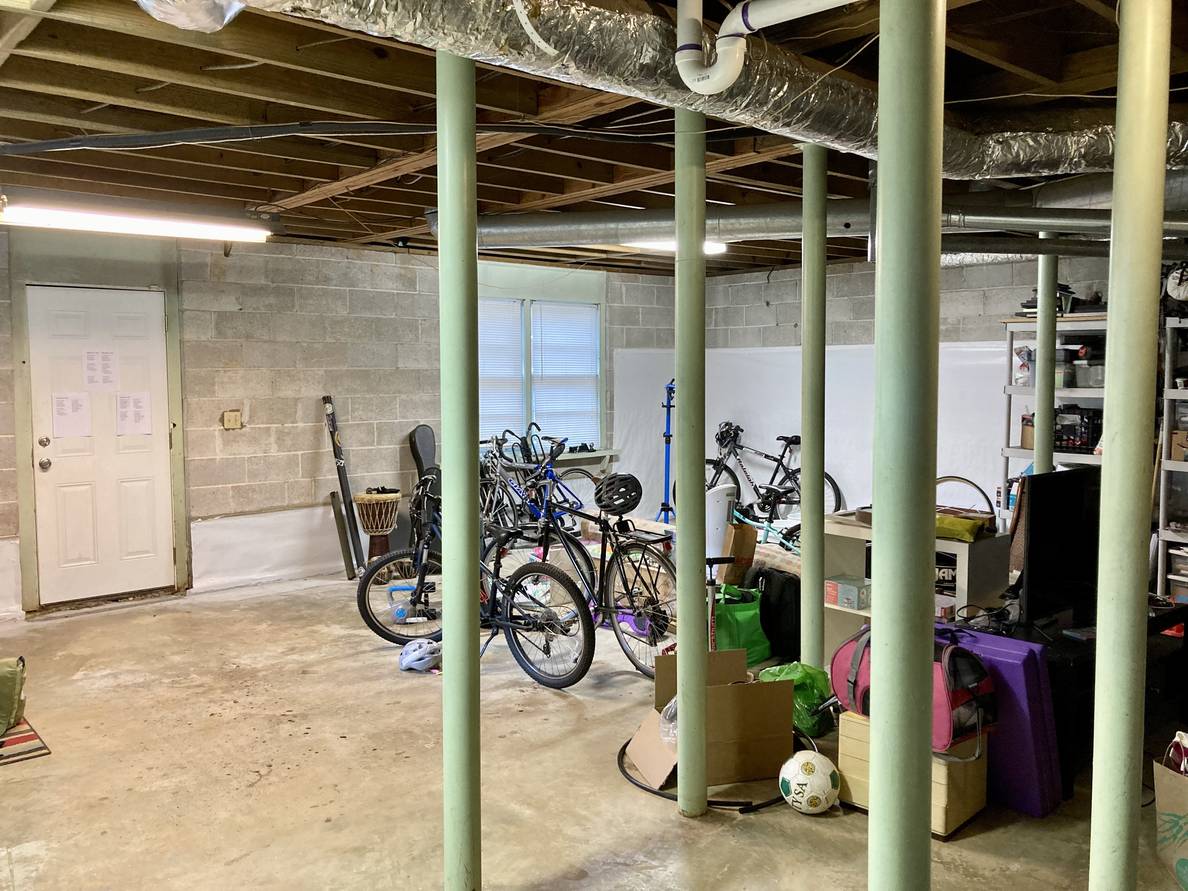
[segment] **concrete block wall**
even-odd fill
[[[8,265],[8,237],[6,231],[0,231],[0,538],[15,536],[18,530],[16,490],[16,455],[15,442],[12,319]]]
[[[793,346],[800,345],[800,274],[798,268],[759,273],[747,273],[711,278],[707,284],[707,346],[712,348]],[[942,341],[989,341],[1006,339],[1000,320],[1013,314],[1023,300],[1031,298],[1037,275],[1035,261],[946,268],[941,271],[941,314],[940,335]],[[874,265],[865,263],[831,265],[827,272],[826,338],[829,344],[862,344],[874,342]],[[1061,259],[1059,277],[1084,297],[1098,291],[1105,296],[1109,262],[1103,259]]]
[[[415,479],[415,465],[406,439],[418,422],[439,428],[438,304],[436,258],[320,246],[270,245],[238,246],[225,258],[220,245],[180,248],[180,264],[187,471],[191,516],[197,518],[319,504],[337,484],[323,416],[322,394],[333,394],[354,490],[373,485],[398,485],[407,492]],[[222,430],[222,412],[240,408],[245,426],[237,430]]]

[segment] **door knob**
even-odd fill
[[[39,437],[38,444],[42,447],[47,447],[50,445],[51,441],[50,437],[46,436]]]
[[[44,472],[49,470],[52,465],[52,461],[48,458],[42,458],[38,463],[39,468]]]

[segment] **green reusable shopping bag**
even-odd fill
[[[21,721],[24,709],[24,700],[23,689],[25,677],[25,663],[23,657],[12,657],[8,658],[0,658],[0,734]]]
[[[722,585],[714,610],[716,650],[744,649],[747,653],[747,665],[752,666],[771,658],[770,644],[762,630],[759,614],[759,592],[751,589],[742,589],[732,585]]]
[[[832,695],[828,675],[821,669],[797,662],[764,668],[759,675],[760,682],[790,680],[794,682],[794,722],[796,729],[808,736],[814,738],[832,731],[834,724],[832,712],[826,711],[816,714],[812,713]]]

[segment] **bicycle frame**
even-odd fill
[[[737,440],[725,449],[719,449],[719,464],[726,467],[732,460],[751,487],[754,499],[758,500],[762,497],[757,484],[739,454],[743,452],[752,454],[774,464],[771,476],[766,485],[770,487],[774,486],[782,471],[785,475],[791,473],[794,468],[784,463],[794,447],[791,442],[785,442],[783,448],[778,456],[770,454],[743,444]],[[798,488],[798,484],[794,481],[792,486]]]

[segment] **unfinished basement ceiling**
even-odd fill
[[[127,0],[41,0],[42,12],[0,17],[0,141],[31,141],[94,134],[321,120],[433,122],[432,51],[311,21],[248,10],[214,35],[182,30],[153,20]],[[206,146],[192,145],[127,152],[87,150],[0,159],[0,184],[147,199],[221,210],[276,209],[288,237],[432,251],[435,247],[424,213],[436,205],[435,153],[430,136],[324,138],[294,137]],[[657,135],[640,144],[604,141],[588,135],[482,134],[479,138],[479,211],[487,214],[553,210],[559,213],[672,206],[672,152],[663,135],[671,129],[672,112],[629,98],[545,81],[505,69],[479,67],[479,121],[527,121]],[[1083,109],[1088,116],[1112,110],[1117,57],[1115,10],[1107,0],[1065,0],[1038,5],[1028,0],[949,0],[946,99],[954,122],[991,113]],[[768,203],[801,194],[798,146],[790,140],[714,121],[707,161],[707,200],[718,206]],[[835,75],[874,88],[876,75],[878,2],[870,0],[772,29],[762,37],[801,55],[807,65],[823,74],[845,62]],[[671,258],[608,247],[492,251],[492,257],[669,273]],[[710,274],[799,263],[798,242],[733,243],[726,254],[706,259]],[[868,161],[833,151],[828,188],[834,197],[866,197]],[[1173,87],[1188,87],[1188,12],[1178,7],[1172,58]],[[866,257],[861,239],[832,239],[829,257],[841,261]],[[1039,179],[947,183],[948,190],[1025,188]],[[725,3],[705,3],[708,21],[724,17]]]

